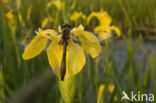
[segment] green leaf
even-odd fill
[[[127,74],[131,64],[131,62],[135,53],[137,47],[140,41],[141,37],[140,35],[136,42],[134,46],[130,51],[127,57],[126,63],[124,65],[124,67],[123,67],[119,77],[119,80],[123,80],[122,79],[126,74],[126,72]]]
[[[4,103],[5,98],[4,89],[4,81],[3,76],[2,67],[0,67],[0,103]]]
[[[73,103],[72,100],[73,102],[73,98],[75,94],[75,88],[76,90],[75,86],[76,87],[75,77],[73,77],[75,76],[71,77],[67,79],[66,79],[63,81],[59,81],[59,86],[61,94],[65,102],[66,103]]]

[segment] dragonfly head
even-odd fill
[[[66,23],[67,24],[64,24],[61,26],[62,38],[63,41],[67,41],[70,37],[69,34],[70,36],[70,32],[72,28],[72,26],[71,25]]]
[[[70,24],[66,23],[62,25],[61,28],[62,29],[66,29],[64,28],[68,29],[67,28],[71,30],[72,28],[72,26]]]

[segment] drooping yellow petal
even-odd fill
[[[24,60],[28,60],[33,58],[42,52],[45,48],[47,44],[48,39],[43,38],[41,35],[36,35],[33,40],[29,43],[27,47],[26,47],[24,52],[23,55],[22,54]]]
[[[119,28],[115,26],[111,26],[110,29],[116,32],[117,36],[120,36],[121,34],[121,32]]]
[[[84,52],[84,50],[77,44],[72,41],[71,40],[67,49],[67,71],[65,77],[66,78],[70,77],[71,76],[76,74],[82,70],[86,62],[86,58]]]
[[[87,24],[89,24],[89,23],[93,17],[99,18],[98,17],[98,13],[94,12],[93,12],[88,16],[87,20]]]
[[[82,31],[83,32],[78,32],[78,36],[81,42],[81,44],[85,51],[90,54],[94,59],[96,57],[100,54],[101,50],[101,46],[98,39],[95,37],[97,36],[95,36],[91,33],[90,32]]]
[[[72,41],[70,41],[67,47],[66,56],[67,54],[66,59],[66,70],[65,79],[70,77],[70,76],[74,75],[82,70],[82,69],[85,64],[86,60],[84,52],[82,48],[77,44]],[[60,71],[62,59],[63,49],[63,45],[61,45],[57,42],[52,42],[48,48],[47,53],[49,62],[55,74],[59,77],[60,77]]]
[[[39,28],[38,32],[37,30],[36,33],[37,34],[34,38],[28,45],[25,49],[24,53],[23,54],[23,58],[24,60],[28,60],[33,58],[42,52],[45,48],[47,44],[48,40],[48,39],[53,40],[57,40],[57,32],[53,30],[47,29],[48,30],[43,30]]]
[[[108,39],[113,36],[110,34],[112,33],[106,32],[99,32],[98,35],[98,37],[100,41]]]
[[[80,18],[82,18],[84,21],[86,18],[86,16],[81,12],[79,12],[75,11],[70,17],[71,22],[72,21],[76,21]]]
[[[63,46],[59,44],[59,41],[53,41],[49,46],[47,50],[47,54],[50,66],[51,66],[54,73],[59,77],[60,77],[60,70],[62,58],[63,50]]]
[[[119,37],[121,34],[121,32],[119,28],[115,26],[107,26],[99,25],[101,26],[97,26],[94,30],[94,32],[104,32],[111,33],[111,31],[114,31]]]
[[[104,31],[107,32],[111,32],[109,25],[108,27],[107,27],[100,25],[101,26],[97,26],[94,30],[94,32],[100,32]]]

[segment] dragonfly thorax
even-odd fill
[[[60,28],[62,29],[62,33],[61,44],[63,44],[68,41],[70,37],[70,33],[72,26],[69,24],[65,24]]]

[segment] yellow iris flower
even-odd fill
[[[88,16],[87,20],[87,24],[89,24],[89,23],[93,17],[95,17],[99,20],[100,24],[101,25],[99,25],[94,29],[95,30],[93,31],[98,33],[98,36],[100,40],[104,40],[110,38],[111,36],[111,31],[114,31],[117,35],[118,36],[122,35],[121,34],[121,32],[119,28],[113,25],[111,25],[112,21],[112,19],[110,15],[108,15],[108,13],[104,11],[103,10],[102,8],[100,12],[93,12]]]
[[[71,13],[70,20],[72,21],[76,21],[80,18],[83,18],[81,19],[86,20],[86,16],[81,12],[79,12],[75,11],[72,15]]]
[[[86,62],[86,58],[85,55],[84,50],[94,58],[98,56],[99,55],[101,51],[101,47],[99,42],[97,38],[89,32],[85,31],[84,32],[84,27],[81,25],[80,24],[77,28],[73,28],[70,32],[71,36],[68,42],[66,54],[66,70],[65,79],[71,76],[76,74],[81,71],[84,66]],[[63,50],[63,45],[59,43],[62,35],[58,35],[60,34],[54,30],[50,30],[50,29],[45,30],[39,29],[39,31],[35,33],[37,33],[37,34],[34,38],[28,45],[25,49],[24,53],[23,54],[23,58],[24,60],[28,60],[33,58],[40,54],[46,47],[48,40],[50,40],[52,41],[47,50],[47,54],[50,66],[51,66],[55,74],[59,77],[60,77],[60,71],[62,58]],[[81,46],[73,41],[76,37],[78,37],[81,43]]]
[[[13,16],[12,10],[10,10],[5,14],[7,15],[5,15],[8,20],[13,24],[15,23],[14,14]]]
[[[47,7],[48,8],[49,8],[53,5],[59,10],[63,10],[64,8],[64,2],[63,2],[60,0],[56,0],[48,2]]]

